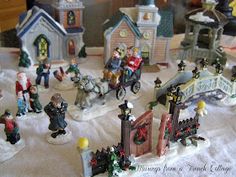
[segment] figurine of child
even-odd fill
[[[19,128],[17,124],[9,110],[5,110],[5,113],[4,114],[0,116],[0,123],[3,123],[5,125],[5,129],[4,130],[7,138],[6,141],[8,141],[12,144],[16,144],[20,139]]]
[[[41,113],[42,111],[42,106],[39,101],[39,96],[38,92],[37,87],[32,85],[30,88],[30,103],[32,108],[35,113]]]
[[[66,73],[67,75],[72,73],[75,75],[72,77],[77,77],[80,73],[80,71],[78,67],[78,64],[75,58],[71,59],[71,62],[68,69],[67,68]]]
[[[26,114],[27,110],[26,103],[24,99],[22,91],[19,91],[17,97],[17,102],[18,110],[16,116],[19,117],[20,117]]]

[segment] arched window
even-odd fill
[[[44,34],[40,34],[36,39],[34,42],[34,45],[36,48],[37,57],[40,58],[49,58],[49,52],[50,42]]]
[[[149,54],[150,50],[150,48],[147,44],[143,46],[142,45],[141,51],[141,55],[144,62],[144,64],[149,64],[149,59],[150,55],[149,57],[150,52]]]
[[[67,14],[67,23],[69,26],[74,25],[75,25],[75,13],[73,11],[69,11]]]
[[[68,51],[69,55],[73,55],[74,57],[75,53],[75,44],[73,40],[74,39],[70,39],[68,42]]]

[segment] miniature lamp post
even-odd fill
[[[217,63],[215,66],[215,70],[217,75],[222,74],[223,73],[223,69],[224,69],[221,63]]]
[[[203,58],[200,62],[201,68],[202,70],[206,70],[208,65],[208,61],[207,58]]]
[[[167,108],[168,110],[169,108],[171,99],[172,100],[173,100],[174,92],[176,92],[176,88],[172,85],[168,88],[167,89],[167,95],[166,104],[165,104]]]
[[[186,65],[182,59],[178,65],[178,71],[181,72],[185,70]]]
[[[155,84],[155,88],[160,88],[162,83],[162,82],[159,78],[158,76],[154,82]]]
[[[232,74],[231,80],[232,82],[236,82],[236,73]]]
[[[200,73],[197,67],[196,66],[194,70],[192,70],[193,75],[192,78],[197,79],[200,77]]]
[[[125,100],[124,104],[119,105],[120,111],[121,109],[121,114],[118,115],[118,116],[121,120],[121,143],[123,150],[124,148],[125,153],[125,157],[127,157],[131,154],[130,153],[129,143],[126,143],[130,141],[129,136],[130,138],[131,121],[135,119],[133,115],[131,115],[131,111],[133,107],[132,103],[131,103],[126,100]]]
[[[184,95],[182,91],[181,92],[180,87],[177,87],[176,92],[173,98],[173,100],[176,104],[180,104],[183,96]]]
[[[83,169],[83,177],[89,177],[93,176],[92,171],[92,167],[89,163],[92,159],[92,152],[89,148],[89,142],[87,138],[83,137],[81,138],[79,138],[77,142],[77,149],[80,154],[81,158],[82,165]]]

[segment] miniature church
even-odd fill
[[[20,16],[19,22],[16,28],[17,30],[17,35],[21,42],[21,50],[27,53],[30,59],[32,64],[37,63],[47,58],[50,62],[54,60],[70,59],[78,56],[78,54],[84,45],[83,41],[83,37],[84,31],[82,18],[84,6],[80,0],[56,0],[50,5],[54,13],[53,17],[49,15],[46,11],[35,6],[30,10]]]
[[[124,8],[120,8],[118,12],[104,23],[104,62],[106,63],[112,55],[112,51],[118,46],[123,52],[124,57],[128,47],[138,47],[145,64],[169,63],[166,61],[169,57],[169,47],[171,38],[173,35],[173,15],[169,9],[160,11],[158,9],[155,5],[154,0],[140,0],[138,5],[136,7]]]

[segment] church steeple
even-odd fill
[[[154,0],[139,0],[139,5],[151,6],[155,6],[155,4]]]

